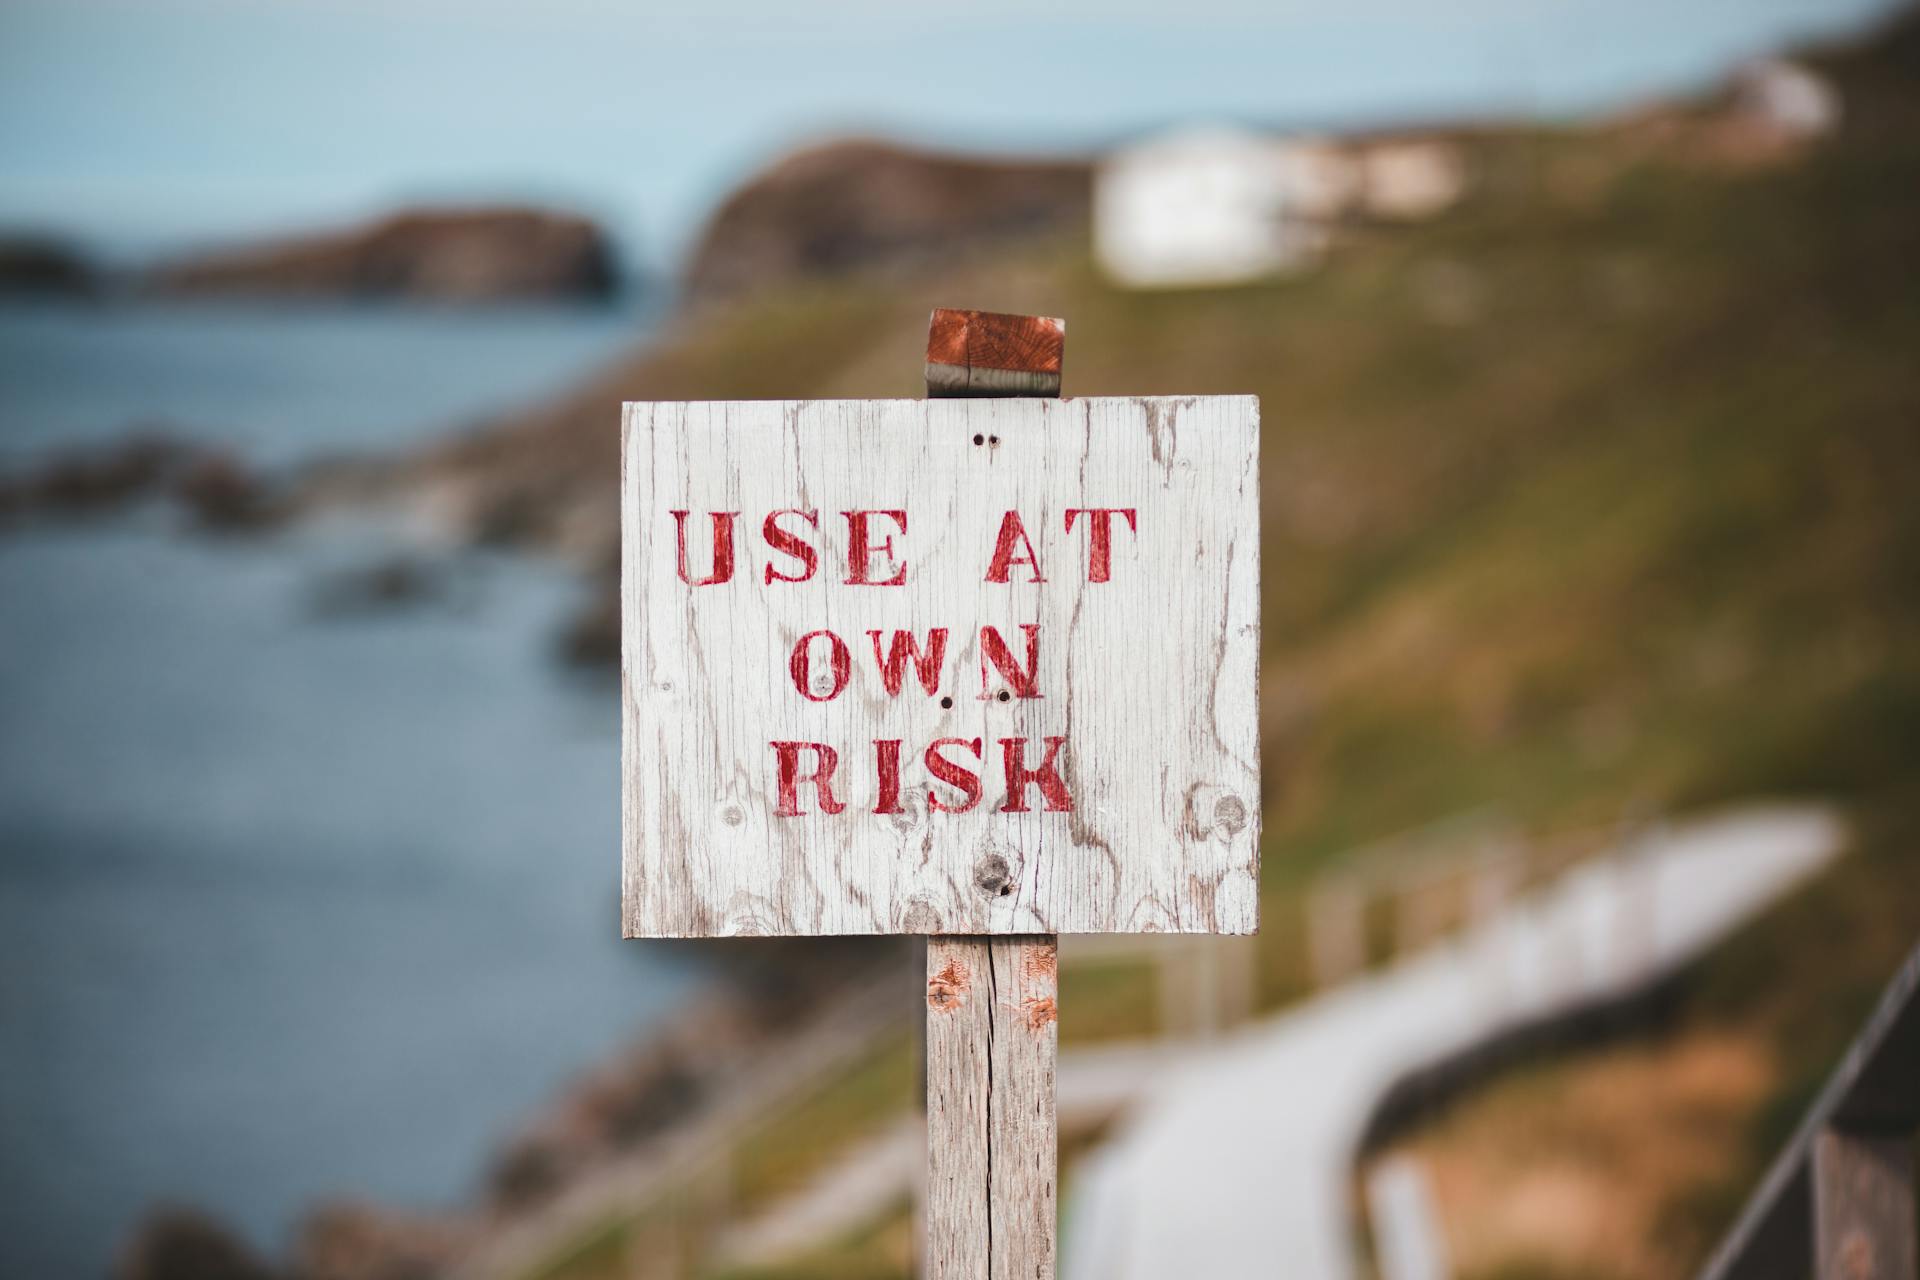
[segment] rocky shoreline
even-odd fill
[[[281,523],[292,514],[292,496],[284,484],[256,472],[230,450],[195,443],[161,430],[136,430],[116,442],[62,450],[35,466],[0,477],[0,530],[39,522],[90,517],[137,502],[166,499],[180,507],[198,531],[232,533],[259,530]]]
[[[578,215],[528,208],[495,208],[411,210],[340,231],[191,256],[166,262],[143,274],[139,288],[146,295],[171,298],[252,297],[379,299],[458,304],[570,300],[598,301],[612,296],[618,284],[616,257],[606,233]]]
[[[0,234],[0,297],[54,298],[59,297],[90,297],[100,289],[99,273],[80,251],[59,237],[32,234]]]
[[[843,996],[879,974],[911,974],[914,958],[907,940],[896,938],[828,938],[807,940],[752,939],[706,943],[705,950],[721,977],[683,1011],[585,1074],[525,1122],[481,1174],[480,1189],[467,1206],[445,1213],[416,1212],[354,1200],[325,1201],[303,1216],[283,1257],[269,1257],[205,1211],[186,1205],[159,1205],[136,1225],[118,1250],[117,1280],[428,1280],[458,1274],[554,1207],[561,1197],[622,1165],[668,1133],[721,1111],[751,1075],[750,1067],[776,1060],[785,1045],[838,1013]],[[903,998],[897,1011],[902,1019],[916,1006]]]

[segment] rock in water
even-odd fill
[[[0,235],[0,295],[83,296],[93,294],[99,287],[95,272],[77,250],[59,239],[30,235]]]
[[[605,234],[590,221],[568,214],[521,208],[408,211],[362,227],[184,259],[160,266],[145,281],[150,292],[183,296],[258,296],[376,298],[465,303],[552,299],[600,299],[612,294],[616,283],[614,256]]]
[[[133,1232],[115,1267],[116,1280],[275,1280],[278,1273],[222,1224],[202,1212],[188,1208],[161,1208],[149,1214]]]
[[[300,1280],[437,1280],[457,1274],[459,1261],[469,1242],[469,1225],[454,1217],[402,1213],[363,1203],[330,1203],[321,1205],[304,1219],[297,1233],[288,1270]]]

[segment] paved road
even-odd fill
[[[1358,1139],[1378,1102],[1397,1080],[1519,1026],[1626,993],[1688,961],[1827,863],[1843,847],[1844,827],[1827,809],[1751,809],[1669,831],[1618,856],[1577,870],[1475,930],[1233,1037],[1165,1074],[1112,1141],[1082,1165],[1066,1219],[1065,1280],[1161,1280],[1169,1275],[1230,1280],[1285,1276],[1290,1280],[1349,1280],[1356,1272],[1349,1186]]]

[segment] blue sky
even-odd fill
[[[1035,150],[1087,146],[1171,120],[1338,124],[1487,114],[1574,115],[1704,83],[1733,62],[1792,40],[1855,30],[1888,8],[1884,0],[1300,0],[1184,0],[1170,4],[982,1],[934,6],[893,0],[716,0],[695,5],[607,4],[569,0],[0,0],[0,223],[66,230],[123,253],[333,221],[416,199],[529,198],[563,201],[605,218],[645,261],[669,262],[724,190],[772,154],[797,142],[850,129],[973,146]]]

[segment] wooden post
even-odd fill
[[[927,1274],[935,1280],[1049,1279],[1055,1275],[1057,1154],[1055,1103],[1057,952],[1053,935],[991,937],[940,937],[929,939],[927,1012],[928,1112]]]
[[[1914,1280],[1916,1264],[1914,1137],[1920,1116],[1920,946],[1911,951],[1788,1144],[1700,1274],[1701,1280],[1798,1280],[1812,1272],[1818,1280]]]
[[[1056,1270],[1057,1204],[1057,1140],[1055,1072],[1057,1057],[1057,938],[1051,934],[999,937],[932,936],[927,945],[927,1081],[928,1171],[925,1260],[930,1280],[1051,1280]],[[1058,319],[939,309],[931,316],[925,372],[928,396],[1058,396],[1061,383],[1065,324]]]
[[[1916,1280],[1916,1248],[1914,1145],[1913,1134],[1865,1135],[1830,1126],[1819,1133],[1814,1143],[1813,1164],[1816,1280]]]

